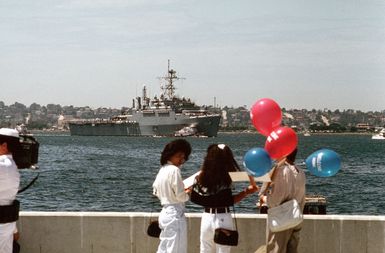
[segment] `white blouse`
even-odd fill
[[[180,173],[180,169],[176,166],[171,164],[167,164],[162,166],[159,171],[153,184],[153,194],[157,196],[160,200],[162,205],[170,204],[183,203],[189,199],[189,195],[185,191],[183,181]]]

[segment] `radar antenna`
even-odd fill
[[[167,82],[164,84],[161,83],[160,89],[161,87],[163,97],[166,99],[172,100],[175,96],[175,92],[176,88],[174,85],[174,81],[180,80],[186,78],[181,78],[176,75],[176,71],[172,69],[170,69],[170,60],[168,60],[168,69],[167,76],[161,77],[159,77],[160,80],[164,80]]]

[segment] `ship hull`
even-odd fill
[[[217,135],[219,129],[220,115],[200,115],[194,116],[183,114],[177,114],[172,111],[169,111],[166,116],[156,113],[158,112],[148,113],[138,112],[133,115],[130,115],[127,121],[118,123],[114,122],[85,122],[69,123],[70,131],[71,135],[86,136],[174,136],[176,132],[184,127],[189,126],[195,127],[197,131],[197,135],[204,136],[213,137]]]
[[[78,136],[136,136],[140,135],[140,131],[138,125],[130,122],[114,123],[102,123],[98,122],[94,123],[89,122],[85,123],[80,123],[69,123],[70,131],[71,135]]]

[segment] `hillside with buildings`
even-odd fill
[[[93,118],[106,119],[124,113],[129,113],[131,108],[92,108],[88,106],[81,107],[69,106],[63,106],[56,104],[52,104],[42,105],[34,103],[29,106],[17,102],[8,106],[4,102],[0,101],[0,127],[14,127],[19,124],[25,124],[29,130],[57,130],[64,131],[68,130],[67,121],[75,119],[95,119]],[[332,111],[327,109],[322,110],[292,109],[288,109],[282,108],[283,116],[283,124],[291,127],[299,131],[324,132],[373,132],[376,128],[385,127],[385,110],[373,112],[374,111],[364,112],[352,109],[346,110],[336,110]],[[218,112],[222,114],[221,125],[221,130],[226,131],[250,130],[254,129],[250,122],[249,109],[244,107],[230,107],[214,108],[209,106],[205,109]]]

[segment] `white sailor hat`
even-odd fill
[[[17,130],[9,128],[0,128],[0,135],[12,137],[19,138],[19,132]]]

